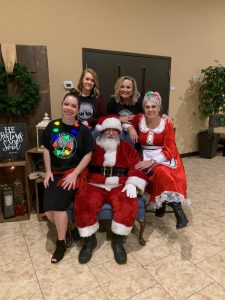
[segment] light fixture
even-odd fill
[[[41,135],[43,131],[50,121],[50,119],[47,113],[45,113],[43,118],[42,121],[37,124],[36,127],[37,144],[38,151],[43,150],[44,146],[42,145],[40,140],[41,136]]]

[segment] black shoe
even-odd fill
[[[65,240],[57,240],[56,244],[56,248],[54,253],[51,259],[51,263],[56,264],[54,263],[58,263],[61,259],[62,260],[66,251],[66,247]]]
[[[175,216],[177,220],[176,228],[179,229],[186,227],[186,226],[188,222],[188,220],[184,212],[183,211],[182,207],[180,202],[173,202],[170,204],[174,211],[175,215]]]
[[[115,234],[113,234],[112,243],[112,248],[114,253],[114,257],[115,261],[119,264],[125,264],[127,261],[127,255],[125,250],[123,246],[123,236]]]
[[[80,252],[78,258],[80,264],[85,264],[91,260],[93,250],[96,248],[97,244],[97,242],[95,234],[94,234],[89,237],[85,237],[84,239],[84,243],[85,243]]]
[[[159,209],[156,209],[155,214],[155,216],[160,218],[164,216],[165,214],[166,208],[166,204],[165,201]]]

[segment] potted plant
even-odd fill
[[[219,134],[214,133],[215,119],[220,122],[220,126],[224,126],[224,118],[223,114],[225,113],[225,68],[220,64],[216,66],[210,66],[206,69],[202,69],[201,72],[204,75],[200,84],[198,97],[199,101],[199,107],[200,116],[208,121],[208,125],[206,131],[200,132],[198,136],[199,140],[199,148],[200,156],[206,158],[213,158],[216,154],[218,141],[219,139]]]

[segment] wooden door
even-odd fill
[[[171,57],[167,57],[150,55],[146,55],[131,53],[110,51],[94,49],[83,48],[83,68],[93,68],[97,73],[99,77],[101,92],[107,101],[114,92],[114,86],[117,78],[124,75],[128,75],[134,77],[138,85],[138,89],[142,96],[144,95],[146,91],[150,90],[159,92],[162,98],[162,113],[168,113],[170,84]]]
[[[36,46],[16,45],[17,58],[17,62],[26,66],[26,67],[31,74],[33,80],[38,83],[39,87],[40,96],[40,100],[38,104],[28,115],[22,116],[5,116],[4,114],[0,114],[0,124],[17,123],[24,123],[26,124],[28,143],[28,147],[31,148],[36,146],[36,130],[35,125],[41,121],[46,111],[51,119],[50,97],[49,84],[48,64],[47,51],[47,46]],[[0,62],[3,63],[2,57],[0,54]]]

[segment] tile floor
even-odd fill
[[[119,300],[125,299],[140,300],[180,299],[199,300],[220,300],[225,299],[225,211],[224,207],[225,199],[225,158],[220,155],[211,160],[194,157],[183,159],[187,175],[189,197],[192,201],[192,205],[184,209],[190,221],[186,229],[176,230],[174,214],[167,214],[163,219],[158,219],[151,213],[146,216],[147,224],[144,236],[147,241],[145,248],[139,245],[135,235],[131,234],[127,239],[126,246],[128,253],[128,264],[120,266],[115,263],[109,241],[105,240],[105,233],[97,233],[98,247],[93,256],[91,262],[86,265],[79,265],[77,258],[80,247],[79,243],[72,247],[67,253],[63,261],[56,265],[51,265],[50,260],[54,248],[55,230],[46,222],[38,222],[35,213],[31,214],[31,219],[27,221],[0,224],[0,299],[51,299],[104,300],[108,299]]]

